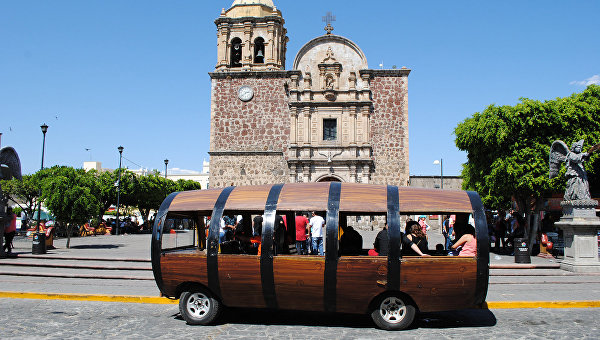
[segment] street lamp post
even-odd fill
[[[117,189],[117,207],[116,218],[115,231],[115,235],[119,235],[119,215],[120,195],[120,185],[121,171],[122,153],[125,147],[119,146],[118,149],[120,155],[119,158],[119,168],[118,172]]]
[[[439,164],[440,166],[440,173],[441,183],[440,188],[443,189],[443,160],[441,157],[440,160],[436,160],[432,163],[435,165]]]
[[[40,233],[39,227],[41,219],[41,196],[42,192],[41,185],[39,189],[38,202],[38,207],[37,212],[38,214],[35,229],[36,230],[33,236],[32,247],[32,254],[45,254],[46,250],[45,235],[44,230]],[[41,166],[40,170],[43,170],[44,166],[45,142],[45,138],[48,127],[45,123],[40,126],[43,136],[42,156],[41,161]]]
[[[169,160],[167,159],[164,160],[165,168],[165,180],[167,177],[167,168]]]

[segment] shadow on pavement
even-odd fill
[[[70,249],[113,249],[118,248],[124,246],[121,244],[100,244],[96,245],[90,244],[92,245],[79,245],[71,246]]]
[[[489,309],[469,309],[465,310],[452,311],[429,313],[420,313],[417,319],[413,325],[416,328],[450,328],[473,327],[491,327],[496,325],[497,321],[495,316]]]
[[[232,308],[226,308],[217,320],[217,325],[230,324],[270,325],[309,326],[334,327],[359,328],[377,328],[369,315],[363,314],[352,314],[296,311]],[[496,318],[490,310],[483,309],[464,310],[418,314],[410,329],[427,328],[437,329],[446,328],[477,327],[491,327],[496,325]],[[178,320],[184,320],[178,313],[172,316]]]

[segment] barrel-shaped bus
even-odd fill
[[[476,192],[417,188],[355,183],[319,182],[230,187],[173,193],[164,200],[157,214],[153,230],[151,249],[152,267],[157,285],[163,296],[179,299],[180,313],[188,324],[208,324],[214,321],[223,307],[241,307],[370,314],[377,326],[390,330],[406,328],[412,323],[416,313],[470,308],[483,305],[487,292],[489,269],[489,247],[486,218],[480,198]],[[446,251],[428,251],[430,256],[403,256],[405,222],[421,215],[431,217],[452,215],[455,240],[474,227],[476,250],[475,256],[448,256]],[[294,248],[297,216],[304,212],[312,212],[323,217],[322,237],[324,241],[324,255],[298,253]],[[373,256],[371,239],[385,225],[387,255]],[[344,252],[344,238],[357,230],[366,233],[363,241],[353,253]],[[228,216],[228,224],[238,224],[230,237],[224,237],[223,226]],[[285,229],[278,227],[284,219]]]

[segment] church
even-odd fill
[[[363,51],[350,39],[332,33],[333,28],[328,21],[324,34],[306,43],[296,54],[290,70],[285,70],[288,38],[284,18],[272,0],[235,0],[229,9],[224,9],[215,21],[217,28],[217,60],[214,72],[209,73],[211,79],[210,174],[211,187],[299,182],[333,181],[384,184],[407,186],[409,179],[407,84],[410,69],[370,69]]]

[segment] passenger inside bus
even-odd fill
[[[459,251],[458,256],[476,256],[477,242],[475,235],[475,229],[472,225],[468,224],[461,225],[455,226],[458,232],[462,234],[458,240],[453,244],[451,248]]]
[[[388,246],[388,240],[387,223],[384,227],[377,235],[374,242],[374,252],[369,251],[369,255],[387,256],[389,251]],[[415,243],[407,238],[405,234],[401,232],[402,248],[411,248],[417,255],[422,256],[429,256],[428,254],[424,254]]]
[[[341,226],[343,233],[339,241],[339,251],[340,255],[344,256],[352,256],[361,255],[362,251],[363,237],[351,226],[345,226]]]
[[[428,243],[426,234],[423,231],[423,229],[419,222],[413,221],[408,221],[405,228],[406,234],[406,238],[414,243],[419,249],[423,253],[427,253],[428,249]],[[402,252],[404,256],[415,256],[420,255],[411,248],[413,247],[403,247]]]

